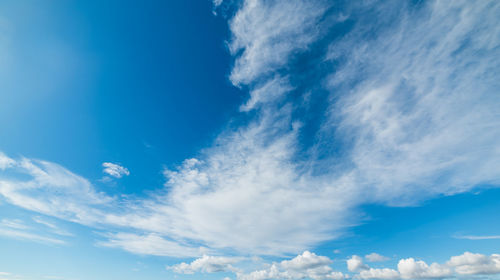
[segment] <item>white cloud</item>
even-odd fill
[[[328,257],[324,256],[319,256],[315,254],[308,251],[303,252],[303,253],[290,260],[285,260],[280,263],[281,267],[291,270],[300,270],[309,269],[330,264],[332,261]]]
[[[13,173],[8,176],[4,176],[0,173],[0,195],[4,197],[6,201],[14,205],[33,211],[79,223],[88,225],[93,224],[99,221],[101,213],[98,207],[112,207],[113,198],[107,196],[96,191],[89,181],[71,172],[57,164],[45,161],[22,158],[16,161],[10,170]],[[14,174],[20,175],[17,179]]]
[[[292,259],[288,260],[284,260],[278,263],[265,264],[266,268],[246,273],[239,269],[233,266],[244,259],[239,257],[228,257],[204,256],[189,263],[181,263],[167,268],[177,273],[188,274],[192,274],[198,272],[208,273],[225,272],[232,272],[236,274],[238,280],[281,279],[312,279],[316,280],[331,279],[346,279],[347,276],[340,272],[336,272],[328,265],[333,262],[327,257],[317,255],[306,250],[304,253],[299,255]]]
[[[362,270],[357,276],[356,274],[355,278],[364,279],[400,279],[400,275],[399,272],[393,269],[385,268],[380,269],[368,268],[370,269]]]
[[[18,229],[6,226],[0,225],[0,236],[2,236],[21,240],[48,244],[56,244],[61,245],[66,243],[65,241],[54,238],[41,235],[37,234],[38,233],[33,233],[20,229]]]
[[[189,264],[183,262],[177,265],[166,267],[176,273],[185,274],[192,274],[196,272],[210,273],[221,272],[235,272],[238,270],[232,266],[243,259],[235,256],[234,258],[227,257],[209,256],[205,255],[200,258],[195,260]]]
[[[398,270],[400,273],[402,279],[419,279],[442,278],[453,275],[451,269],[446,266],[441,265],[436,263],[432,263],[429,267],[424,261],[416,261],[412,258],[400,260],[398,264]]]
[[[365,256],[366,259],[370,262],[381,262],[389,260],[389,258],[373,252]]]
[[[2,219],[0,222],[0,226],[15,229],[19,229],[23,230],[24,229],[28,229],[30,228],[26,225],[25,225],[23,221],[18,219]]]
[[[118,233],[114,234],[105,234],[109,240],[98,242],[97,245],[105,247],[120,248],[131,253],[143,255],[165,256],[188,257],[198,256],[208,251],[206,248],[200,247],[197,248],[186,245],[185,246],[174,241],[167,240],[159,235],[154,233],[152,233],[145,235],[140,235],[129,233]]]
[[[338,280],[347,278],[347,276],[340,272],[335,271],[328,265],[333,262],[327,257],[317,255],[306,250],[304,253],[290,260],[285,260],[278,263],[274,263],[268,266],[266,269],[258,270],[248,273],[237,273],[237,278],[241,280],[287,279],[312,279],[317,280],[330,279],[334,279]]]
[[[360,33],[355,30],[340,43],[332,43],[330,56],[343,65],[329,79],[332,91],[350,90],[350,94],[340,95],[340,101],[331,105],[331,123],[324,123],[324,131],[331,132],[334,128],[340,136],[350,136],[354,141],[350,157],[358,185],[374,186],[368,195],[375,201],[384,202],[390,205],[407,205],[441,193],[452,194],[469,190],[479,184],[499,185],[500,171],[492,166],[499,166],[499,154],[500,121],[496,112],[500,102],[497,94],[499,83],[492,73],[497,73],[500,60],[498,53],[499,38],[487,34],[499,34],[500,28],[493,16],[500,11],[499,3],[486,1],[477,5],[462,1],[431,1],[418,17],[405,14],[399,17],[396,24],[381,33],[373,40],[362,39],[374,28],[371,21],[358,23]],[[374,13],[384,11],[384,4],[374,9]]]
[[[354,272],[370,269],[369,268],[366,264],[365,265],[361,257],[356,255],[354,255],[349,259],[347,261],[347,267],[349,271]]]
[[[104,167],[103,172],[107,174],[116,178],[120,178],[125,175],[126,176],[128,176],[130,173],[128,169],[124,167],[117,164],[108,162],[105,162],[101,165]]]
[[[230,22],[230,27],[233,37],[229,44],[232,54],[236,54],[240,51],[244,52],[237,58],[230,77],[231,81],[236,85],[252,83],[263,76],[273,72],[286,64],[291,54],[299,50],[305,50],[318,36],[317,24],[327,8],[322,1],[292,1],[286,0],[272,1],[246,0]]]
[[[0,170],[8,168],[14,165],[15,163],[16,162],[12,159],[6,156],[4,153],[0,152]]]
[[[34,217],[32,217],[32,220],[37,223],[45,226],[50,229],[51,232],[58,235],[67,236],[73,236],[73,234],[61,228],[55,224],[48,221],[38,216]]]
[[[444,264],[433,263],[429,265],[422,260],[416,260],[412,258],[401,259],[398,263],[397,270],[386,268],[370,268],[363,264],[361,259],[357,258],[355,269],[348,268],[352,271],[360,271],[353,279],[463,279],[463,275],[474,276],[500,274],[500,255],[494,254],[489,256],[467,252],[463,254],[458,256],[453,256]]]
[[[496,239],[500,239],[500,235],[461,235],[459,236],[455,236],[453,237],[459,239],[476,240],[487,240]]]
[[[500,274],[500,254],[493,254],[489,256],[467,252],[465,253],[459,256],[455,256],[450,259],[447,263],[448,266],[453,267],[458,274],[465,275],[471,275],[494,274]]]
[[[41,243],[50,244],[65,244],[66,242],[62,240],[48,236],[25,224],[22,220],[16,219],[2,219],[0,222],[0,236],[2,236],[21,240]]]

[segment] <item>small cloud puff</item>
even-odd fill
[[[370,262],[381,262],[389,260],[389,258],[376,253],[372,253],[365,256],[365,258]]]
[[[108,162],[104,162],[102,165],[104,169],[103,168],[103,172],[111,176],[116,178],[120,178],[124,176],[128,176],[130,173],[128,169],[124,167],[117,164]]]

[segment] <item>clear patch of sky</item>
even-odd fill
[[[209,144],[237,110],[245,95],[227,81],[232,61],[223,41],[229,37],[225,18],[213,16],[210,1],[201,1],[195,5],[186,1],[149,1],[138,3],[134,1],[84,1],[78,2],[56,1],[48,3],[37,1],[3,1],[0,5],[0,16],[7,25],[6,39],[9,68],[1,86],[0,107],[0,149],[11,156],[20,155],[57,162],[75,172],[96,180],[102,176],[101,162],[117,162],[128,168],[132,174],[114,187],[121,187],[120,192],[139,192],[143,189],[162,187],[163,179],[161,174],[162,166],[173,167],[184,159],[195,156],[198,151]]]

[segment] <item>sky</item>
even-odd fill
[[[500,279],[500,1],[382,1],[274,0],[68,1],[6,0],[0,2],[0,280],[63,280],[210,279],[227,280],[303,279]]]

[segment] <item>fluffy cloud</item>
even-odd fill
[[[279,263],[272,263],[268,268],[251,272],[246,274],[242,273],[237,273],[238,279],[245,280],[283,279],[312,279],[316,280],[331,279],[345,279],[347,276],[340,272],[335,271],[329,266],[327,266],[333,262],[327,257],[317,255],[306,250],[304,253],[290,260],[285,260]]]
[[[398,270],[401,274],[401,278],[406,279],[422,279],[439,278],[443,278],[451,275],[452,272],[450,268],[436,263],[432,263],[429,267],[424,261],[416,261],[412,258],[400,260],[398,264]]]
[[[452,256],[449,261],[444,264],[433,263],[429,265],[425,262],[421,260],[416,260],[413,258],[401,259],[398,263],[397,270],[386,268],[370,268],[363,264],[360,258],[356,258],[356,267],[362,267],[355,269],[361,272],[353,277],[356,279],[460,279],[463,275],[476,276],[495,274],[500,274],[500,255],[494,254],[489,256],[467,252],[458,256]]]
[[[349,259],[347,261],[347,266],[349,271],[354,272],[365,270],[369,269],[369,267],[363,263],[363,262],[362,258],[356,255],[354,255]]]
[[[466,275],[489,274],[496,274],[500,273],[500,254],[493,254],[489,256],[467,252],[466,251],[463,255],[451,257],[451,258],[447,263],[448,266],[453,267],[458,274]]]
[[[120,178],[125,175],[126,176],[128,176],[130,173],[128,169],[124,167],[117,164],[108,162],[105,162],[101,165],[104,167],[103,172],[107,174],[116,178]]]
[[[378,269],[370,268],[360,272],[359,274],[355,276],[355,278],[364,279],[400,279],[400,275],[399,272],[393,269],[386,268]]]
[[[234,258],[224,257],[210,256],[204,255],[203,257],[195,260],[189,264],[185,263],[184,262],[167,268],[177,273],[186,274],[192,274],[196,272],[212,273],[217,272],[225,272],[230,271],[235,272],[236,270],[232,265],[242,260],[239,258]]]
[[[397,270],[390,268],[372,268],[363,263],[363,258],[353,255],[347,262],[347,267],[349,271],[358,273],[351,277],[345,274],[333,270],[330,266],[333,261],[327,257],[319,255],[306,251],[292,259],[270,264],[264,264],[265,268],[249,272],[236,268],[232,266],[244,259],[240,258],[204,256],[189,263],[181,263],[167,268],[177,273],[190,274],[198,272],[210,273],[221,272],[233,272],[239,280],[289,279],[384,279],[388,280],[405,279],[461,279],[464,275],[473,276],[500,274],[500,255],[494,254],[489,256],[467,252],[461,255],[451,257],[449,261],[444,264],[433,263],[429,265],[424,261],[411,258],[401,259],[397,265]]]

